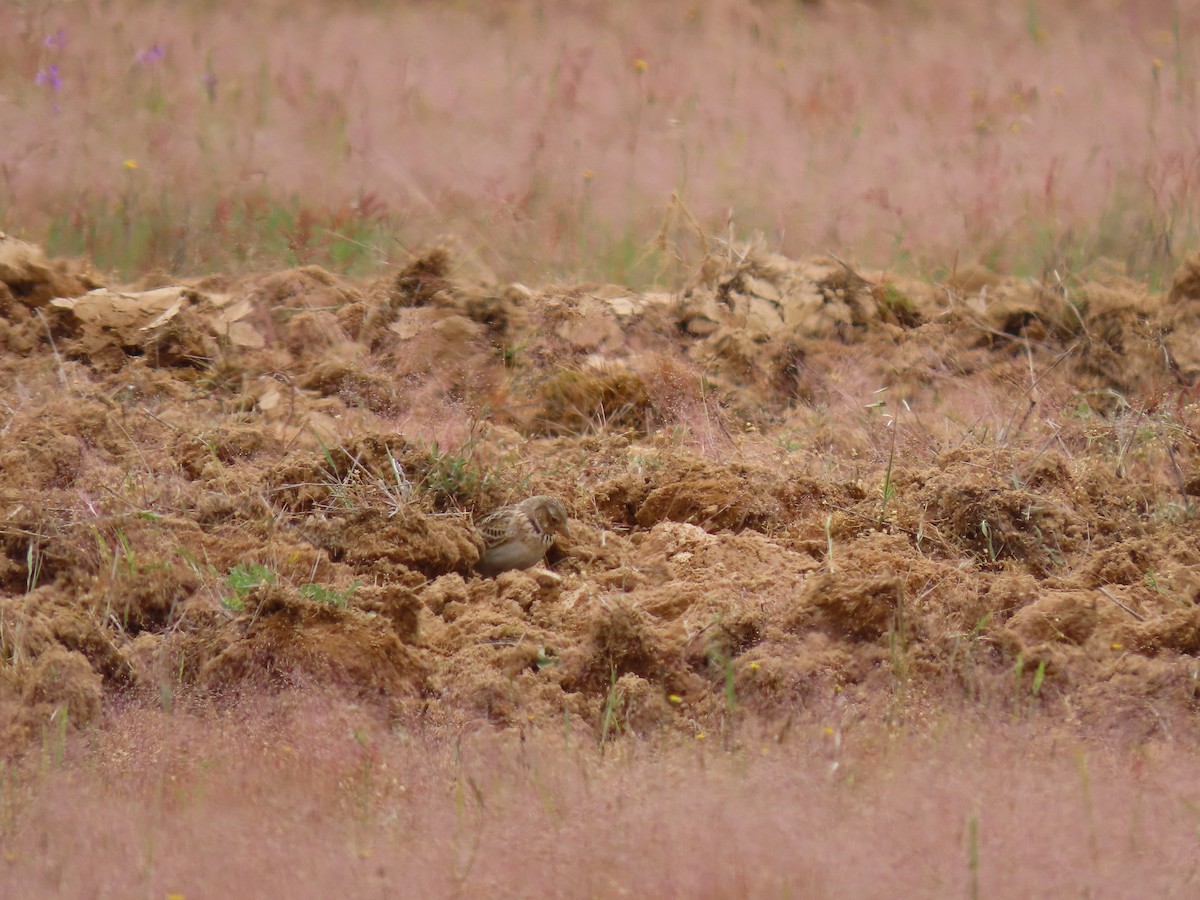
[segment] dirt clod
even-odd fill
[[[180,283],[161,273],[130,290],[99,287],[83,267],[47,260],[37,249],[0,238],[0,326],[6,394],[0,421],[0,730],[27,739],[65,704],[72,724],[95,720],[107,702],[126,693],[160,699],[164,687],[208,698],[324,682],[398,715],[415,703],[438,720],[509,725],[564,716],[606,736],[725,725],[743,706],[769,718],[790,705],[955,693],[980,704],[1010,693],[1013,680],[1039,674],[1037,701],[1095,717],[1152,698],[1191,709],[1190,668],[1200,650],[1200,557],[1191,535],[1200,447],[1194,389],[1200,333],[1198,261],[1185,262],[1165,296],[1113,275],[1069,285],[1006,278],[964,266],[939,287],[826,259],[790,260],[756,250],[708,255],[680,293],[640,293],[612,285],[467,284],[444,249],[422,254],[391,277],[360,284],[318,268]],[[557,496],[570,512],[570,531],[547,550],[544,567],[479,579],[479,516],[535,493]]]

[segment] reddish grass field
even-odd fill
[[[15,2],[0,9],[0,410],[0,900],[34,897],[1192,897],[1200,877],[1200,553],[1195,540],[1200,477],[1200,258],[1197,243],[1199,8],[1165,1],[1063,0],[995,8],[959,2],[258,3]],[[480,578],[475,520],[535,493],[559,497],[571,522],[541,568]]]
[[[1077,268],[1107,255],[1145,273],[1170,274],[1170,257],[1197,245],[1197,47],[1186,37],[1200,27],[1200,10],[1171,0],[1060,0],[996,6],[962,2],[620,3],[182,3],[25,3],[6,6],[0,43],[0,127],[5,135],[0,226],[133,275],[158,266],[181,274],[309,261],[365,269],[445,234],[453,237],[466,264],[502,278],[599,277],[640,286],[669,271],[673,259],[653,240],[660,229],[688,232],[673,195],[712,233],[743,238],[756,233],[788,255],[851,251],[864,263],[931,271],[973,261],[1039,274],[1044,266]]]
[[[593,744],[555,732],[390,733],[359,713],[307,699],[215,717],[126,712],[63,758],[29,762],[5,773],[3,897],[58,896],[372,896],[613,897],[634,894],[665,897],[1109,897],[1188,896],[1195,888],[1200,795],[1193,750],[1170,743],[1119,753],[1062,733],[1048,722],[983,724],[975,715],[945,714],[924,737],[866,726],[841,742],[813,728],[747,737],[736,753],[704,742],[620,742],[601,757]]]

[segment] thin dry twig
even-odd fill
[[[1107,587],[1101,585],[1098,589],[1101,593],[1115,604],[1140,622],[1145,622],[1145,617],[1128,606],[1114,595]]]

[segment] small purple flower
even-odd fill
[[[44,40],[44,47],[61,49],[65,48],[67,35],[66,30],[60,26],[54,34],[47,36]]]
[[[40,70],[37,74],[35,80],[38,85],[48,87],[56,92],[62,89],[62,83],[57,64],[51,64],[48,68]]]
[[[149,48],[138,51],[135,58],[138,65],[148,66],[167,56],[165,50],[156,42]]]
[[[210,102],[215,102],[217,97],[218,78],[210,71],[201,77],[201,82],[204,87]]]

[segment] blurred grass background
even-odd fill
[[[364,274],[434,241],[449,241],[470,269],[489,278],[588,277],[640,286],[671,281],[696,234],[756,238],[790,256],[832,250],[869,265],[933,274],[973,261],[1016,274],[1085,268],[1102,257],[1155,284],[1196,244],[1200,143],[1196,85],[1200,6],[1175,0],[1030,0],[1022,5],[912,0],[893,2],[545,2],[229,2],[225,0],[21,0],[0,13],[0,228],[126,277],[160,268],[181,274],[313,263]]]

